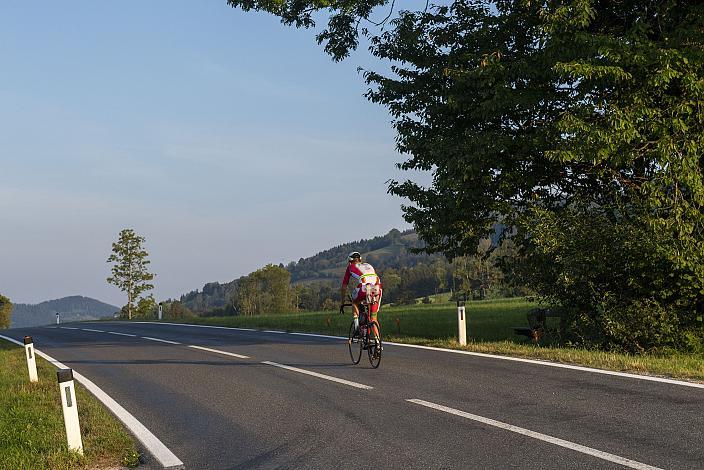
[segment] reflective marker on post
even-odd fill
[[[83,449],[76,400],[72,369],[62,369],[57,372],[63,411],[68,447],[71,450],[83,455]]]
[[[465,305],[466,297],[463,293],[458,297],[457,304],[458,310],[458,314],[459,344],[463,346],[467,344],[466,335],[466,324]]]
[[[26,354],[30,382],[38,382],[38,377],[37,373],[35,356],[33,346],[33,340],[31,336],[24,336],[24,343]]]

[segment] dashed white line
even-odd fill
[[[122,333],[118,332],[106,331],[106,333],[116,335],[131,337],[137,337],[137,335],[133,334]]]
[[[472,420],[546,442],[615,463],[631,468],[641,470],[661,470],[661,469],[636,461],[588,447],[568,441],[533,431],[491,419],[465,412],[452,408],[419,399],[407,399],[406,401],[423,406],[441,411]]]
[[[71,327],[59,327],[60,329],[75,330],[79,330],[79,328]]]
[[[284,334],[288,333],[284,331],[272,330],[264,330],[261,332],[267,333]]]
[[[103,330],[87,328],[82,328],[83,331],[96,332],[104,333],[105,331]]]
[[[456,354],[515,362],[528,363],[541,366],[560,368],[592,373],[622,377],[632,379],[648,381],[704,389],[704,383],[688,382],[686,381],[631,373],[606,370],[568,364],[538,360],[469,351],[448,349],[428,346],[390,342],[384,342],[385,346],[394,346]],[[156,322],[134,322],[132,323],[155,324],[161,324],[186,327],[193,327],[223,329],[258,332],[260,330],[244,328],[204,325],[198,325],[178,323]],[[288,334],[297,335],[346,340],[346,337],[336,336],[319,335],[307,333],[290,333]]]
[[[374,388],[373,387],[339,378],[318,373],[306,370],[269,361],[263,361],[262,364],[272,365],[273,366],[292,371],[308,375],[327,380],[343,384],[357,388],[370,390]]]
[[[196,349],[210,352],[225,355],[234,357],[242,359],[247,359],[250,357],[249,356],[233,353],[225,351],[218,350],[205,347],[193,345],[189,345],[188,347]]]
[[[147,337],[142,336],[141,338],[153,341],[166,343],[171,344],[178,345],[183,344],[178,342],[168,340],[160,339],[159,338]]]

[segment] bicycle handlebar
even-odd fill
[[[349,307],[354,305],[351,303],[345,303],[340,306],[340,308],[339,313],[342,314],[344,313],[344,307]]]

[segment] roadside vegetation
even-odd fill
[[[102,469],[126,467],[136,467],[139,463],[139,454],[132,438],[115,418],[87,391],[76,382],[76,391],[84,450],[84,456],[68,451],[55,367],[37,356],[38,383],[29,383],[24,349],[0,339],[0,469],[75,469],[79,468]]]
[[[414,305],[386,306],[382,308],[380,316],[383,334],[386,341],[545,360],[611,370],[678,378],[704,382],[704,352],[684,353],[668,350],[662,350],[656,353],[632,354],[577,347],[567,344],[560,346],[558,339],[559,319],[547,317],[546,334],[538,343],[514,333],[514,327],[527,327],[527,312],[539,305],[524,298],[469,301],[466,306],[468,346],[460,346],[457,340],[457,312],[455,304],[447,301],[448,295],[429,298],[430,304],[420,302]],[[183,323],[318,333],[337,336],[347,336],[352,314],[339,315],[336,311],[324,311],[269,315],[217,317],[197,316],[175,320]]]

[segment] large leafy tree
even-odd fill
[[[639,351],[662,346],[691,347],[704,337],[701,320],[704,309],[704,3],[681,0],[502,0],[498,1],[456,0],[427,10],[399,12],[389,31],[369,33],[372,54],[393,64],[391,75],[367,71],[368,98],[387,107],[395,120],[398,150],[407,157],[400,168],[432,172],[432,183],[427,188],[412,181],[391,182],[390,191],[409,200],[404,214],[427,244],[427,249],[454,257],[474,253],[478,245],[500,222],[520,249],[526,262],[521,266],[507,266],[545,297],[566,308],[579,339]],[[327,7],[331,12],[328,28],[317,38],[336,59],[355,44],[359,21],[370,16],[365,9],[394,1],[229,1],[233,5],[263,9],[280,15],[285,23],[309,27],[311,12]],[[330,27],[340,16],[345,19],[341,31]]]
[[[150,263],[148,259],[148,254],[143,245],[145,238],[136,234],[133,229],[125,229],[120,232],[118,241],[112,244],[112,253],[106,262],[113,263],[111,271],[112,275],[107,278],[107,282],[116,286],[128,295],[126,307],[127,317],[131,319],[137,303],[141,294],[155,288],[149,281],[154,279],[155,275],[148,272],[147,268]]]
[[[10,299],[0,294],[0,329],[5,329],[9,328],[11,323],[12,303],[11,304]]]

